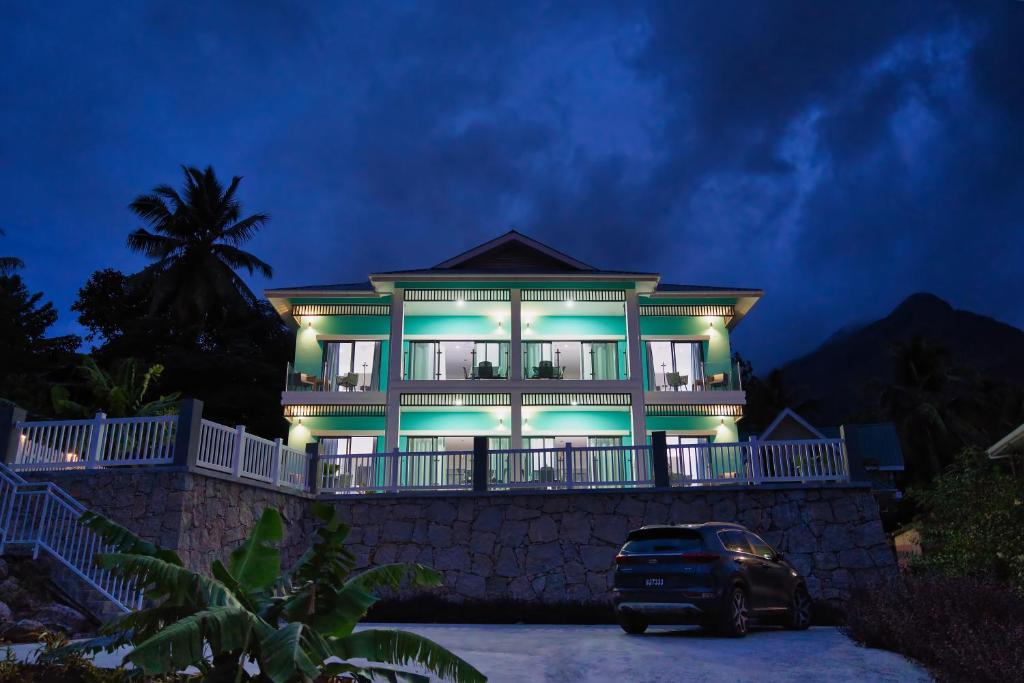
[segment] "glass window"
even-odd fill
[[[703,379],[703,342],[648,341],[647,346],[648,382],[650,389],[660,391],[685,391],[699,388]]]
[[[605,380],[613,380],[619,378],[618,361],[618,344],[614,342],[584,342],[582,346],[583,374],[584,379]]]
[[[772,559],[775,557],[775,553],[771,546],[754,534],[748,532],[745,535],[752,548],[753,554],[757,555],[766,559]]]
[[[688,532],[684,530],[642,530],[631,534],[621,551],[627,553],[672,553],[698,551],[703,549],[703,541],[701,535],[697,532]]]
[[[735,552],[741,552],[751,554],[752,550],[748,542],[744,532],[736,530],[731,530],[718,533],[724,547],[728,550]]]
[[[677,482],[694,481],[708,478],[708,468],[709,450],[701,446],[709,441],[707,436],[667,435],[666,440],[670,479]]]
[[[324,356],[323,373],[325,385],[329,390],[337,391],[370,390],[375,389],[378,385],[377,379],[380,354],[380,341],[343,341],[341,342],[325,342],[324,347]]]

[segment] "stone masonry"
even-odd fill
[[[761,534],[801,571],[814,598],[844,600],[854,586],[874,584],[895,574],[896,564],[879,519],[877,505],[867,485],[840,485],[635,491],[511,494],[495,493],[409,496],[375,495],[337,497],[334,502],[352,527],[351,547],[362,567],[398,561],[417,561],[441,571],[445,580],[442,594],[454,600],[469,598],[505,598],[545,601],[608,601],[613,558],[629,530],[647,524],[711,521],[736,521]],[[308,512],[310,499],[180,470],[102,471],[48,474],[44,478],[53,480],[89,507],[146,537],[178,551],[190,566],[206,569],[211,559],[222,558],[245,537],[265,505],[280,508],[288,526],[284,545],[286,561],[294,560],[305,547],[314,524]]]

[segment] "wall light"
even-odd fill
[[[466,303],[464,299],[462,298],[458,298],[456,302],[457,306],[463,307]]]
[[[566,306],[571,308],[572,306],[573,308],[575,301],[571,298],[570,298],[566,300]]]
[[[455,407],[456,406],[463,406],[463,400],[460,398],[456,398],[454,402]]]

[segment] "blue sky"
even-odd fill
[[[736,334],[736,346],[763,369],[809,350],[841,326],[878,317],[914,291],[931,291],[960,306],[1024,326],[1024,229],[1024,32],[1024,2],[733,3],[311,3],[307,2],[127,3],[0,3],[0,229],[0,253],[23,257],[28,284],[54,301],[62,312],[57,332],[79,331],[68,308],[91,271],[108,266],[133,272],[145,263],[124,247],[125,236],[139,225],[125,206],[157,183],[180,183],[179,164],[213,165],[221,176],[241,175],[244,208],[271,213],[272,222],[249,246],[276,269],[272,281],[252,279],[253,287],[353,281],[369,272],[429,265],[513,227],[598,266],[661,271],[667,281],[763,287],[767,295]]]

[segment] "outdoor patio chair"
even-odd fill
[[[680,373],[672,372],[666,374],[666,383],[675,391],[679,391],[681,386],[685,390],[688,383],[688,376],[678,374]]]
[[[477,367],[476,376],[480,379],[494,379],[495,377],[493,364],[489,361],[481,361]]]
[[[349,391],[354,391],[359,383],[359,377],[358,373],[348,373],[345,375],[338,377],[338,386],[344,388]]]

